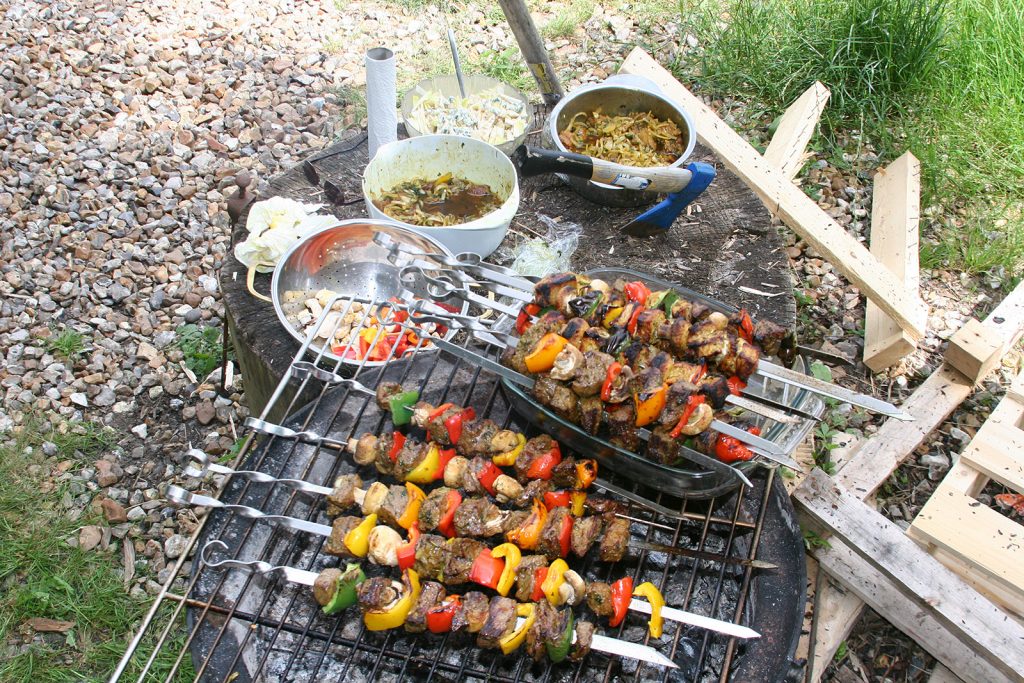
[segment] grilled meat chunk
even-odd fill
[[[417,467],[426,457],[430,449],[430,444],[418,440],[409,438],[404,443],[397,455],[393,470],[393,476],[400,481],[404,481],[407,475]]]
[[[586,593],[586,599],[589,609],[596,615],[600,617],[608,617],[612,615],[614,610],[611,598],[611,588],[609,584],[598,581],[594,581],[587,584]]]
[[[572,388],[575,393],[582,397],[594,396],[598,394],[607,376],[608,369],[615,360],[612,356],[597,350],[588,350],[583,353],[583,364],[577,371],[572,384]]]
[[[424,501],[421,505],[418,517],[421,532],[430,532],[436,529],[440,521],[446,513],[448,508],[448,493],[453,489],[443,486],[431,490]]]
[[[698,386],[702,394],[704,394],[714,410],[719,410],[725,406],[727,399],[731,392],[727,378],[721,375],[713,375],[702,378]]]
[[[333,520],[331,533],[324,547],[324,552],[331,555],[346,558],[352,558],[353,556],[344,543],[344,539],[347,533],[363,521],[362,518],[354,516],[341,516]]]
[[[574,628],[576,637],[569,654],[569,659],[574,662],[580,661],[586,657],[591,648],[595,627],[592,623],[585,621],[576,621]]]
[[[579,426],[587,432],[591,434],[597,434],[601,426],[604,410],[604,404],[598,396],[588,396],[579,399]]]
[[[649,344],[654,343],[658,338],[658,333],[661,327],[666,321],[666,314],[659,308],[649,308],[641,312],[638,317],[635,336],[639,340]]]
[[[616,562],[622,559],[627,549],[630,533],[630,525],[629,520],[620,518],[608,513],[605,520],[605,527],[599,550],[599,557],[602,561],[611,562]]]
[[[479,632],[477,640],[477,645],[482,648],[496,648],[503,637],[511,633],[515,625],[517,602],[510,598],[498,596],[491,598],[487,618],[483,627]]]
[[[624,513],[629,509],[627,505],[619,501],[609,498],[594,496],[587,496],[584,508],[593,514],[616,513]]]
[[[718,367],[720,371],[726,375],[735,376],[745,380],[756,371],[759,358],[758,349],[741,338],[737,337],[731,339],[732,347],[732,352],[719,360]]]
[[[481,483],[479,477],[482,472],[490,467],[491,463],[491,459],[481,456],[476,456],[471,459],[467,468],[463,475],[461,488],[466,494],[473,495],[484,495],[488,493]]]
[[[779,355],[780,350],[784,342],[790,333],[787,329],[767,319],[757,320],[754,326],[753,341],[762,351],[765,355],[772,356]]]
[[[525,646],[527,654],[537,661],[544,659],[546,652],[545,643],[560,634],[557,630],[561,622],[559,611],[546,600],[541,600],[535,604],[535,617],[533,625],[527,632]]]
[[[580,317],[574,317],[569,319],[566,324],[560,332],[561,336],[568,340],[569,343],[577,347],[581,344],[586,332],[590,326],[587,321]]]
[[[390,410],[389,399],[392,397],[404,391],[403,387],[399,383],[386,381],[380,383],[376,391],[376,401],[377,405],[381,410],[386,411]]]
[[[666,395],[666,402],[659,419],[660,423],[671,428],[677,424],[683,412],[686,410],[688,402],[690,396],[697,392],[697,387],[685,380],[678,380],[671,384]]]
[[[444,423],[448,419],[463,411],[462,407],[453,406],[448,408],[433,418],[429,418],[423,426],[427,431],[433,440],[445,447],[452,446],[447,428]],[[417,404],[416,408],[418,409],[421,404]],[[431,415],[436,409],[430,411]]]
[[[374,467],[382,474],[389,475],[393,473],[394,464],[390,457],[390,452],[394,444],[393,433],[384,433],[377,439],[375,451]]]
[[[589,351],[601,351],[610,335],[608,331],[596,326],[591,326],[584,334],[579,345],[579,349],[585,353]]]
[[[355,490],[362,487],[362,481],[358,474],[353,473],[340,476],[335,479],[333,490],[327,497],[328,504],[327,513],[330,516],[335,516],[351,507],[355,506]]]
[[[680,441],[671,437],[670,434],[672,427],[665,425],[654,428],[651,432],[647,447],[647,454],[648,458],[667,465],[673,464],[679,457]]]
[[[422,534],[416,546],[414,569],[421,578],[439,580],[442,576],[447,555],[447,541],[443,536],[432,534]]]
[[[544,494],[553,490],[553,486],[549,480],[534,479],[528,481],[524,488],[523,492],[515,499],[515,504],[520,507],[528,506],[531,501],[535,498],[539,498],[543,499]]]
[[[542,307],[550,307],[557,308],[560,296],[567,288],[574,296],[578,285],[578,279],[576,273],[564,272],[550,274],[541,279],[534,287],[534,302]]]
[[[565,507],[559,507],[553,509],[549,512],[537,543],[536,550],[552,561],[562,556],[560,538],[563,527],[567,520],[571,525],[572,519],[569,509]]]
[[[516,568],[516,589],[515,598],[521,602],[525,602],[530,601],[534,590],[535,573],[538,568],[548,566],[548,561],[546,557],[542,555],[526,555],[522,557],[520,564]]]
[[[383,610],[400,596],[400,592],[389,577],[371,577],[357,585],[357,599],[360,607],[364,610]]]
[[[548,376],[538,376],[531,392],[537,401],[568,421],[575,422],[578,414],[578,400],[576,394],[567,386]]]
[[[454,516],[454,528],[458,536],[489,537],[501,533],[504,515],[500,509],[486,497],[471,497],[466,499],[456,508]]]
[[[460,453],[471,455],[488,455],[492,453],[491,440],[499,431],[497,424],[487,418],[477,420],[463,421],[462,431],[458,441],[458,449]]]
[[[571,548],[573,553],[580,557],[584,556],[596,540],[600,534],[603,524],[602,520],[600,516],[586,516],[574,520],[571,538]]]
[[[544,434],[532,438],[528,440],[523,449],[517,457],[514,464],[515,473],[520,482],[527,483],[527,491],[529,491],[530,480],[528,480],[526,475],[535,459],[548,453],[556,444],[550,436]]]
[[[442,580],[449,585],[455,585],[467,582],[473,563],[480,552],[489,549],[485,544],[474,539],[456,537],[447,541],[445,561]]]
[[[329,568],[324,570],[319,574],[314,582],[313,589],[314,597],[319,605],[324,606],[328,604],[334,596],[336,590],[337,582],[343,575],[342,571],[336,568]]]
[[[444,586],[434,581],[426,581],[422,583],[420,597],[405,621],[404,627],[407,632],[419,633],[426,631],[426,615],[428,610],[437,604],[445,597],[446,593]]]
[[[501,532],[504,533],[521,527],[529,517],[531,513],[525,510],[504,511],[504,518],[501,527]]]
[[[571,457],[566,457],[557,465],[552,470],[552,475],[550,480],[554,488],[573,488],[576,484],[577,476],[576,469],[577,461]]]
[[[609,427],[610,439],[612,443],[628,450],[635,450],[640,440],[635,422],[636,418],[634,405],[631,401],[607,407],[604,418]]]
[[[460,608],[456,612],[452,621],[452,632],[455,633],[464,630],[470,633],[477,633],[484,627],[489,615],[489,598],[480,591],[468,591],[462,597]]]
[[[731,351],[730,334],[725,330],[716,328],[711,322],[695,323],[691,329],[688,346],[693,355],[706,360],[710,363],[716,363]]]
[[[400,485],[391,485],[377,512],[379,520],[383,523],[393,527],[399,527],[398,520],[404,512],[408,502],[408,493],[405,487]]]

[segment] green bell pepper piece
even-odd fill
[[[547,641],[545,645],[548,656],[555,663],[559,663],[565,660],[569,653],[572,644],[574,632],[574,615],[570,610],[565,629],[561,635],[554,641]]]
[[[346,571],[337,581],[334,594],[328,604],[323,606],[322,611],[328,615],[337,613],[355,604],[357,600],[357,586],[367,579],[359,563],[349,563],[346,567]]]
[[[679,298],[678,294],[673,290],[667,290],[660,304],[664,308],[666,315],[672,315],[672,306]]]
[[[419,392],[415,390],[411,390],[401,392],[392,396],[388,400],[389,408],[394,426],[402,426],[410,423],[412,414],[412,408],[419,399]]]

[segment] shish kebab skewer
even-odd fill
[[[560,559],[547,566],[543,555],[521,556],[513,545],[507,543],[492,549],[473,539],[447,539],[428,534],[426,543],[404,561],[388,527],[378,526],[356,539],[348,538],[346,557],[365,558],[383,566],[417,567],[420,575],[443,579],[455,585],[471,582],[494,589],[505,596],[514,586],[521,600],[538,594],[538,589],[553,604],[581,604],[586,600],[599,616],[610,616],[617,626],[628,610],[655,616],[655,606],[661,619],[688,624],[742,638],[757,638],[760,634],[746,627],[665,606],[655,588],[650,598],[655,602],[642,601],[632,597],[632,590],[616,593],[616,584],[623,589],[633,582],[620,580],[611,585],[601,582],[592,582],[588,585]],[[332,530],[329,526],[281,515],[271,515],[244,505],[226,504],[216,499],[192,493],[172,485],[167,488],[167,499],[175,503],[221,508],[247,518],[262,519],[296,530],[332,538]],[[486,558],[490,567],[479,569]],[[661,625],[655,620],[651,625],[657,628]]]
[[[187,476],[203,477],[207,472],[229,476],[235,476],[259,482],[280,484],[305,492],[326,497],[330,507],[339,510],[359,504],[365,514],[377,513],[383,501],[380,489],[391,490],[382,485],[373,490],[371,497],[377,500],[366,501],[368,490],[359,489],[359,475],[343,475],[338,477],[333,488],[326,487],[295,479],[279,479],[259,471],[236,470],[211,462],[208,456],[197,448],[187,451],[193,462],[186,470]],[[754,559],[727,556],[715,553],[653,543],[631,541],[627,542],[629,548],[672,554],[701,560],[714,561],[760,569],[774,569],[778,567],[774,564]],[[588,534],[596,538],[599,530],[608,526],[602,521],[583,522],[572,537],[574,552],[578,555],[585,554],[591,545],[586,540]],[[431,532],[438,528],[443,513],[438,512],[436,521],[431,523],[426,520],[434,514],[424,510],[421,504],[418,520],[422,531]],[[446,522],[444,532],[458,532],[462,522],[452,514]],[[427,497],[434,504],[438,493],[450,495],[451,489],[442,486]],[[602,498],[598,512],[602,511],[610,501]],[[341,528],[335,530],[332,525],[332,533],[340,533]],[[617,514],[612,510],[606,514]],[[555,508],[549,507],[548,514]],[[578,519],[573,524],[580,523]]]
[[[599,634],[589,622],[577,621],[569,609],[558,611],[543,603],[517,603],[501,597],[481,600],[482,594],[471,596],[447,595],[432,582],[421,584],[415,570],[404,572],[402,582],[383,579],[367,579],[358,565],[348,565],[345,570],[326,569],[319,573],[264,562],[226,559],[215,561],[210,558],[210,550],[226,550],[224,542],[214,540],[203,547],[200,557],[206,566],[245,569],[270,575],[281,574],[290,582],[311,587],[313,596],[326,614],[334,614],[358,603],[367,630],[381,631],[402,627],[409,633],[429,632],[439,634],[461,631],[478,634],[477,645],[483,648],[500,649],[503,654],[511,654],[524,646],[536,660],[546,656],[556,663],[581,660],[592,650],[639,660],[671,668],[678,668],[676,664],[650,646],[615,639]],[[428,599],[437,603],[427,606]]]

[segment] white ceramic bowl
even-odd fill
[[[382,146],[366,168],[362,181],[362,189],[367,210],[372,218],[387,219],[433,238],[455,253],[472,252],[484,257],[490,255],[502,241],[518,208],[520,197],[516,170],[510,159],[494,146],[470,138],[442,135],[430,135],[401,140]],[[504,201],[499,208],[482,217],[466,223],[445,227],[419,226],[396,220],[379,209],[371,199],[403,182],[419,179],[431,180],[447,173],[487,186]]]

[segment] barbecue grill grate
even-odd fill
[[[189,680],[193,667],[196,680],[211,681],[395,681],[405,680],[586,681],[779,680],[787,670],[800,629],[805,587],[801,540],[789,503],[772,469],[754,474],[754,486],[708,502],[674,498],[602,470],[600,476],[680,513],[679,519],[662,518],[642,506],[630,505],[634,539],[770,561],[780,568],[769,571],[631,550],[623,561],[610,566],[589,557],[576,568],[587,580],[610,580],[626,574],[658,584],[668,604],[708,616],[749,625],[762,633],[760,641],[739,642],[695,628],[668,622],[661,640],[647,641],[645,619],[631,617],[615,630],[601,624],[600,633],[635,642],[648,642],[681,666],[673,671],[594,653],[577,665],[535,664],[525,656],[502,657],[458,637],[366,632],[354,610],[335,617],[323,617],[303,586],[235,569],[215,569],[181,557],[110,681],[118,681],[129,665],[142,672],[134,680]],[[383,379],[419,387],[423,400],[471,405],[500,425],[533,434],[526,421],[512,411],[501,382],[479,368],[422,345],[402,360],[374,369],[363,363],[342,363],[316,352],[315,367],[333,376],[343,372],[372,389]],[[260,417],[265,419],[280,402],[286,405],[286,426],[339,440],[390,427],[373,399],[345,382],[321,382],[327,374],[306,371],[313,331]],[[204,516],[190,543],[194,547],[215,539],[225,542],[228,556],[317,571],[335,562],[320,553],[324,539],[217,510]],[[354,470],[349,456],[317,444],[251,431],[237,460],[248,469],[328,485],[339,475]],[[322,501],[284,486],[258,483],[236,477],[221,488],[219,499],[297,518],[324,521]],[[154,676],[153,665],[160,651],[176,660],[165,676]],[[316,400],[301,408],[296,397],[312,387]],[[182,642],[173,629],[184,611],[187,631]],[[146,658],[139,645],[155,638],[156,649]],[[219,483],[215,479],[192,482],[197,491]],[[347,312],[352,300],[339,299]]]

